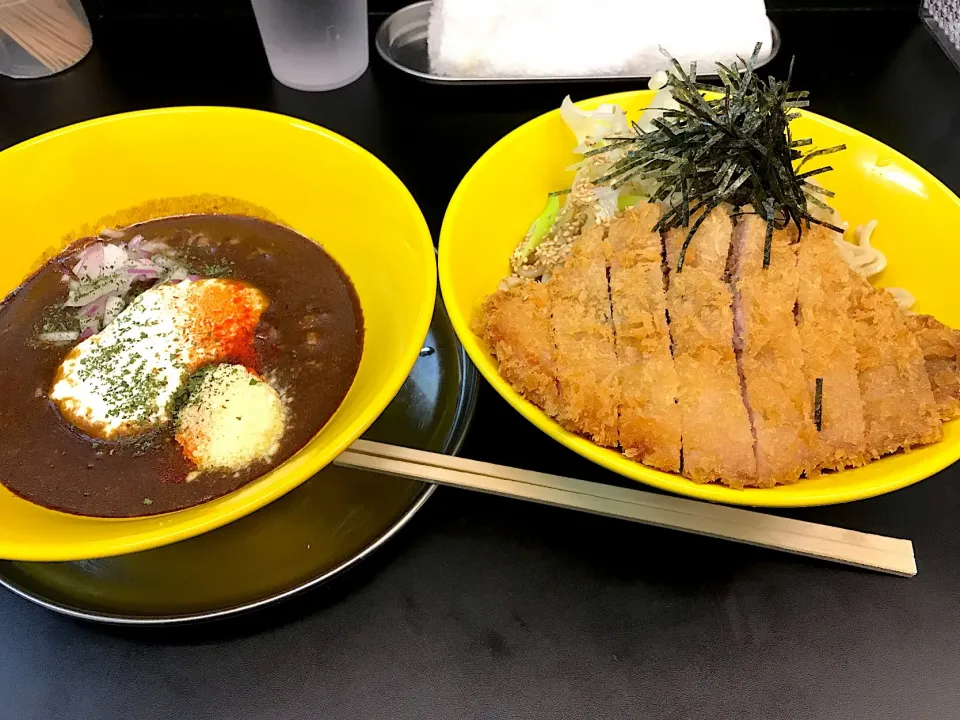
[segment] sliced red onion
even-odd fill
[[[65,277],[64,282],[69,282],[70,279],[75,277],[72,270],[67,263],[67,259],[63,258],[60,258],[55,261],[56,266],[60,269],[64,276]]]
[[[103,298],[99,298],[80,309],[80,315],[89,318],[98,315],[104,308],[106,304],[106,300]]]
[[[174,258],[164,254],[157,254],[151,257],[151,262],[157,265],[171,270],[175,270],[181,266]]]
[[[113,296],[106,299],[104,314],[104,326],[109,324],[118,316],[125,306],[124,300],[119,297]]]
[[[125,270],[128,274],[145,277],[154,278],[159,277],[159,270],[155,267],[127,267]]]
[[[132,279],[128,274],[112,276],[107,280],[97,284],[96,288],[83,292],[83,282],[71,287],[70,293],[64,307],[83,307],[109,295],[122,295],[128,291],[132,283]]]
[[[79,256],[79,260],[73,268],[73,272],[80,277],[96,277],[100,275],[103,267],[104,255],[104,247],[102,243],[94,243],[80,252]]]
[[[62,279],[69,286],[69,295],[63,306],[75,312],[82,331],[79,335],[81,340],[95,334],[117,317],[127,305],[127,295],[135,283],[159,280],[163,282],[196,281],[202,279],[200,275],[191,273],[176,260],[170,246],[160,240],[146,240],[138,233],[128,242],[94,242],[81,250],[72,257],[76,263],[72,269],[63,262]],[[115,240],[124,236],[123,231],[103,232],[102,237]]]
[[[40,333],[37,337],[41,342],[55,343],[62,343],[71,342],[78,339],[80,333],[76,331],[61,331],[57,332]]]
[[[81,250],[78,255],[78,260],[83,261],[98,256],[102,255],[104,244],[101,242],[96,242],[88,245]]]
[[[81,282],[70,288],[70,293],[63,307],[75,307],[80,308],[108,295],[125,295],[135,279],[126,273],[103,276],[98,282],[91,283],[87,282]]]
[[[104,256],[102,264],[103,268],[103,272],[115,272],[121,269],[129,260],[129,256],[126,250],[123,246],[114,244],[108,244],[103,247]]]
[[[94,335],[99,332],[103,327],[102,320],[102,313],[98,313],[90,317],[80,317],[80,323],[81,331],[88,329],[90,329]]]
[[[160,241],[152,240],[145,240],[138,245],[138,249],[141,249],[149,253],[165,252],[171,250],[170,246]]]

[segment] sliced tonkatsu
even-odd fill
[[[630,209],[610,225],[607,239],[610,247],[609,280],[621,392],[619,415],[619,441],[625,455],[645,464],[665,471],[678,472],[680,468],[681,424],[680,409],[677,403],[678,381],[670,346],[670,336],[667,323],[661,235],[652,229],[660,215],[659,205],[643,204]]]
[[[768,261],[765,268],[766,222],[755,214],[742,215],[734,232],[733,259],[734,316],[737,329],[736,343],[746,402],[754,434],[759,485],[764,487],[795,482],[803,475],[815,474],[817,466],[817,440],[812,408],[814,399],[804,374],[804,357],[794,315],[798,291],[798,281],[795,232],[780,230],[774,232],[770,244]]]
[[[663,208],[656,204],[640,204],[575,236],[540,282],[513,277],[485,301],[475,328],[499,362],[501,375],[519,392],[565,428],[650,467],[682,474],[698,483],[721,482],[734,487],[768,487],[867,463],[885,455],[942,439],[942,421],[960,417],[960,333],[925,315],[905,315],[891,294],[874,288],[848,266],[836,231],[814,224],[775,231],[767,248],[765,220],[754,214],[721,208],[691,217],[700,227],[684,249],[688,228],[654,231]]]
[[[821,385],[818,442],[819,467],[836,470],[863,464],[865,441],[863,403],[860,392],[854,322],[850,315],[851,287],[848,266],[842,259],[835,245],[834,231],[815,225],[804,229],[797,250],[798,289],[797,320],[804,360],[804,371],[809,396],[815,397],[818,377]]]
[[[872,459],[918,445],[939,441],[942,437],[940,414],[934,399],[922,352],[916,336],[908,329],[903,314],[890,293],[876,289],[850,269],[848,275],[851,288],[851,316],[854,321],[856,350],[858,354],[858,376],[864,411],[865,431],[865,456]]]
[[[960,356],[960,332],[945,325],[930,315],[918,315],[905,316],[907,326],[917,339],[925,360],[925,366],[941,419],[945,421],[960,417],[960,368],[957,363]]]
[[[557,419],[567,429],[587,436],[600,446],[618,447],[618,408],[620,404],[620,387],[607,275],[608,247],[603,226],[596,226],[574,241],[570,256],[562,267],[557,268],[551,280],[546,284],[549,294],[557,376],[560,392]]]
[[[487,298],[473,328],[485,341],[491,353],[497,357],[501,375],[522,395],[553,418],[559,412],[559,396],[549,294],[545,284],[526,281],[505,290],[501,290]]]
[[[685,256],[682,272],[689,268],[696,268],[720,280],[725,272],[731,245],[732,222],[728,210],[723,208],[717,208],[710,213],[700,226],[695,235],[690,241],[684,253],[683,248],[687,233],[687,228],[674,229],[664,234],[666,260],[671,274],[675,274],[681,253]],[[701,213],[697,213],[691,219],[691,223],[695,223]]]
[[[710,213],[689,246],[681,273],[675,270],[686,230],[670,230],[665,237],[669,273],[667,299],[674,358],[679,384],[678,393],[682,424],[683,473],[697,482],[721,481],[736,487],[757,484],[757,470],[750,421],[743,400],[733,341],[732,293],[723,278],[731,241],[732,224],[729,214],[722,208]]]

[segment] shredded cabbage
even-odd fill
[[[593,149],[607,145],[607,138],[629,135],[630,128],[625,111],[619,105],[603,104],[593,111],[580,110],[567,95],[560,108],[561,117],[574,135],[578,143],[573,152],[583,155]],[[638,177],[618,188],[601,187],[593,189],[591,196],[594,201],[587,210],[586,227],[590,227],[598,221],[615,216],[618,211],[635,204],[648,197],[656,190],[657,182]],[[650,80],[649,88],[657,91],[648,108],[644,110],[637,122],[637,128],[644,132],[652,130],[654,120],[662,116],[665,110],[679,108],[666,84],[667,73],[658,73]],[[601,156],[594,156],[580,160],[566,169],[577,172],[572,187],[587,186],[602,176],[623,156],[623,152],[614,148]],[[560,212],[560,225],[564,222],[566,213]]]
[[[573,237],[599,223],[615,218],[619,212],[648,198],[656,188],[656,181],[637,177],[617,188],[606,185],[594,185],[627,151],[612,148],[603,154],[583,157],[566,169],[575,172],[569,194],[562,204],[558,196],[550,196],[546,205],[529,229],[511,260],[515,275],[520,278],[534,279],[549,274],[553,258],[548,262],[541,258],[537,249],[543,242],[565,232],[564,237]],[[631,131],[625,111],[618,105],[604,104],[591,111],[580,110],[567,95],[560,106],[561,118],[576,138],[575,153],[584,156],[591,150],[606,146],[609,138],[627,137]],[[652,127],[653,119],[660,116],[664,109],[677,106],[665,84],[667,75],[661,74],[651,80],[651,89],[659,90],[650,106],[641,116],[643,126]]]
[[[593,194],[596,199],[595,208],[595,215],[597,220],[613,219],[617,214],[619,210],[618,202],[619,196],[619,191],[607,186],[594,187]]]
[[[672,109],[678,109],[680,106],[673,97],[669,87],[664,87],[657,91],[649,106],[645,109],[637,121],[637,127],[645,133],[654,129],[654,120],[663,116],[665,110]]]
[[[600,143],[604,138],[615,136],[627,132],[628,126],[626,115],[622,108],[616,105],[608,104],[600,105],[595,111],[588,111],[582,110],[576,106],[568,95],[563,100],[560,110],[561,117],[574,134],[578,144],[577,152],[583,153],[590,148],[579,149],[587,142]]]

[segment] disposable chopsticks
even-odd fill
[[[906,540],[864,533],[740,509],[475,461],[461,458],[360,440],[337,458],[336,464],[455,487],[474,490],[714,537],[907,577],[917,573],[912,543]]]

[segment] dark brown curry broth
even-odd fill
[[[59,267],[49,261],[0,305],[0,482],[20,496],[44,506],[81,515],[117,517],[152,515],[190,507],[226,494],[250,482],[293,455],[329,420],[344,398],[356,374],[363,346],[363,317],[354,289],[340,267],[315,243],[286,228],[255,218],[220,215],[198,215],[148,221],[132,228],[147,239],[161,239],[209,267],[228,265],[225,276],[247,281],[263,291],[271,302],[257,329],[256,354],[263,371],[281,388],[287,401],[288,423],[279,451],[270,463],[260,463],[235,474],[205,473],[192,482],[183,482],[193,468],[183,457],[168,428],[137,444],[93,442],[66,423],[47,396],[55,371],[70,348],[35,343],[36,327],[45,310],[62,303],[66,294]],[[184,245],[198,233],[212,242],[205,245]]]

